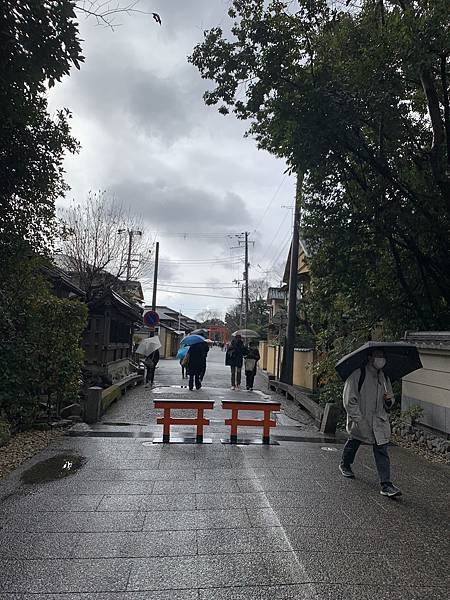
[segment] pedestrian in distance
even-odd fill
[[[241,374],[243,363],[243,358],[248,353],[240,335],[235,335],[227,350],[225,360],[225,365],[231,367],[231,389],[235,390],[240,389],[241,379]]]
[[[339,469],[344,477],[355,478],[351,466],[361,444],[371,444],[381,486],[380,494],[390,497],[401,496],[401,490],[391,483],[390,462],[388,447],[391,432],[388,412],[392,407],[395,401],[390,380],[383,372],[383,368],[387,362],[383,350],[374,349],[368,356],[367,363],[359,369],[354,370],[344,383],[343,402],[347,415],[347,430],[349,437],[344,447]]]
[[[244,364],[246,380],[246,388],[249,392],[253,391],[254,381],[257,369],[257,364],[260,359],[260,354],[257,346],[255,342],[250,342],[248,350],[244,360]]]
[[[160,353],[158,348],[151,353],[145,357],[144,362],[146,369],[146,385],[150,384],[150,386],[153,386],[156,367],[160,359]]]
[[[186,357],[188,360],[189,390],[193,390],[195,382],[195,387],[198,391],[202,386],[202,381],[206,371],[206,359],[209,349],[208,343],[206,342],[200,342],[190,346]]]

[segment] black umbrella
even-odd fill
[[[412,344],[400,342],[374,342],[370,341],[365,344],[355,351],[345,356],[339,360],[335,367],[339,375],[344,381],[350,376],[353,371],[362,367],[367,363],[368,355],[374,350],[382,350],[386,358],[386,364],[382,371],[389,377],[391,381],[400,379],[409,373],[418,369],[422,368],[422,365],[417,348]]]
[[[208,334],[208,330],[203,328],[200,328],[190,332],[189,336],[190,335],[200,335],[204,337],[206,337]]]

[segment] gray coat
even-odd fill
[[[382,445],[389,442],[391,432],[389,418],[384,406],[384,393],[392,394],[391,384],[382,371],[378,371],[373,367],[367,364],[365,378],[359,393],[358,387],[361,371],[360,369],[355,370],[344,383],[343,402],[347,415],[347,431],[351,437],[366,443]]]

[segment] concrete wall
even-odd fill
[[[424,412],[421,418],[417,422],[439,431],[450,435],[450,349],[429,349],[418,347],[423,368],[414,372],[403,378],[402,383],[402,411],[406,410],[412,406],[419,406],[423,408]]]
[[[314,390],[314,377],[313,373],[314,353],[312,350],[295,350],[294,355],[293,384],[309,390]]]

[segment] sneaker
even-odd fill
[[[231,390],[235,390],[236,388],[236,386],[231,386]]]
[[[381,488],[380,492],[382,495],[390,497],[394,497],[401,496],[402,494],[401,490],[391,483],[385,483],[387,484],[382,484],[382,490]]]
[[[339,469],[342,475],[347,478],[354,478],[355,476],[350,466],[347,466],[343,464],[339,464]]]

